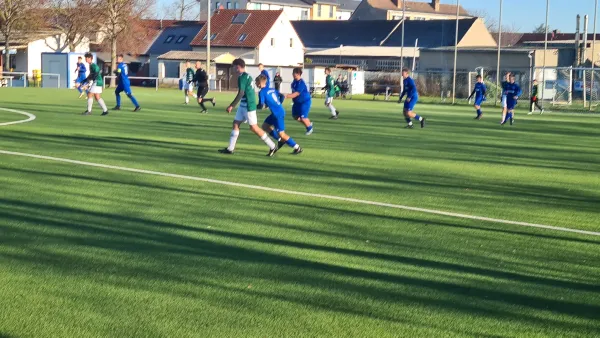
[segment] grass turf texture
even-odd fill
[[[589,236],[274,193],[5,155],[0,156],[0,336],[16,337],[27,336],[197,336],[228,337],[307,336],[373,337],[402,336],[596,336],[600,329],[600,238]],[[596,116],[567,116],[555,114],[529,117],[518,111],[516,125],[500,127],[498,112],[488,110],[483,121],[473,121],[474,111],[464,107],[419,106],[419,112],[431,121],[427,129],[406,130],[397,103],[336,101],[341,119],[333,122],[319,100],[313,102],[314,135],[304,136],[302,127],[287,117],[287,131],[306,149],[304,154],[292,157],[286,147],[273,158],[265,158],[267,148],[246,129],[242,130],[236,155],[228,157],[215,152],[227,144],[232,116],[222,112],[234,95],[217,93],[218,106],[203,116],[196,105],[184,106],[181,92],[170,90],[135,90],[143,110],[135,114],[125,96],[123,110],[102,118],[96,103],[93,116],[77,116],[86,106],[73,90],[1,89],[0,107],[25,110],[38,116],[32,123],[0,127],[0,149],[315,193],[319,193],[595,231],[600,231],[600,118]],[[0,110],[0,123],[27,117]],[[111,89],[104,94],[108,106],[115,105]]]

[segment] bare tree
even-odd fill
[[[546,33],[546,27],[545,23],[541,23],[541,24],[537,26],[533,29],[532,33],[539,33],[543,34]],[[550,27],[548,27],[548,31],[550,31]]]
[[[34,10],[42,7],[42,1],[26,0],[0,0],[0,31],[2,32],[4,40],[4,49],[6,52],[6,56],[4,62],[4,68],[10,70],[11,65],[10,62],[9,52],[12,40],[16,34],[21,34],[35,29],[38,25],[40,23],[38,14]]]
[[[490,13],[485,10],[476,9],[478,10],[469,10],[469,14],[475,17],[478,17],[483,19],[486,26],[489,32],[496,33],[498,32],[498,20],[494,17],[489,14]],[[502,25],[502,32],[509,33],[514,33],[518,32],[520,28],[513,23],[515,22],[508,23],[508,24],[504,22]]]
[[[53,28],[58,30],[61,34],[65,36],[65,40],[60,42],[64,45],[60,49],[67,47],[72,51],[85,40],[90,38],[97,33],[99,26],[98,19],[100,15],[94,15],[94,12],[99,12],[99,6],[100,2],[96,0],[53,0],[50,5],[50,16],[49,21]]]
[[[112,74],[116,70],[117,64],[116,64],[118,41],[122,40],[126,37],[139,40],[139,37],[133,36],[133,31],[136,25],[143,18],[154,9],[154,0],[103,0],[100,7],[100,11],[102,14],[100,31],[106,41],[110,43],[111,59],[111,70]],[[111,86],[115,85],[114,77],[111,81]]]
[[[206,18],[208,10],[207,5],[207,0],[176,0],[171,3],[164,3],[161,11],[162,15],[160,16],[162,19],[187,20],[201,20],[202,17]],[[201,10],[203,15],[199,15]]]

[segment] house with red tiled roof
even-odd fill
[[[353,13],[350,20],[401,20],[404,14],[407,20],[424,20],[455,19],[457,12],[457,6],[453,4],[442,4],[441,0],[415,1],[391,0],[363,0]],[[458,7],[459,18],[463,19],[473,17],[461,6]]]
[[[207,40],[210,39],[211,54],[230,54],[244,59],[248,64],[255,64],[262,63],[269,66],[295,66],[303,64],[304,54],[304,47],[299,37],[283,10],[233,10],[222,9],[215,11],[211,19],[211,35],[207,34],[207,25],[203,26],[191,43],[192,50],[205,52],[207,47]]]

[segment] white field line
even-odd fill
[[[0,154],[25,157],[86,166],[159,176],[181,179],[190,180],[236,187],[300,196],[340,201],[360,204],[391,208],[451,217],[504,224],[545,229],[549,230],[567,232],[595,236],[600,236],[600,232],[596,232],[576,229],[539,224],[507,220],[463,214],[423,208],[413,207],[403,205],[386,203],[322,194],[318,194],[253,185],[220,180],[191,176],[139,169],[89,162],[75,160],[55,157],[9,151],[0,149]]]
[[[4,126],[29,122],[35,120],[36,116],[30,113],[18,110],[4,108],[0,108],[0,110],[5,111],[11,112],[24,115],[28,117],[28,119],[21,120],[17,121],[0,123],[0,126]]]
[[[517,221],[506,220],[451,212],[386,203],[336,196],[332,195],[318,194],[266,187],[199,177],[168,173],[148,170],[124,167],[55,157],[33,154],[9,151],[0,149],[0,154],[25,157],[92,167],[93,167],[167,177],[174,178],[197,181],[228,186],[273,192],[291,195],[310,197],[383,207],[398,209],[444,216],[488,222],[529,227],[595,236],[600,236],[600,232],[596,232],[555,226]],[[29,119],[25,120],[7,123],[10,124],[30,122],[35,119],[35,115],[21,111],[10,109],[0,108],[2,110],[18,113],[29,116]]]

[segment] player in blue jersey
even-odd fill
[[[306,127],[306,131],[305,135],[311,135],[313,132],[313,125],[308,116],[310,111],[312,100],[310,93],[306,84],[302,78],[302,68],[298,67],[293,69],[293,76],[294,80],[291,85],[292,93],[285,96],[288,98],[293,99],[292,114],[293,118],[301,123]]]
[[[134,112],[141,110],[141,108],[135,97],[132,94],[131,90],[127,64],[124,63],[124,59],[121,53],[117,58],[118,65],[115,74],[117,75],[118,83],[117,87],[115,91],[116,99],[116,106],[112,110],[120,110],[121,104],[121,98],[120,93],[125,92],[127,96],[135,106]]]
[[[509,86],[511,74],[509,71],[505,76],[505,80],[501,83],[501,88],[502,94],[501,98],[502,112],[502,117],[501,121],[505,121],[507,112],[507,97],[506,92],[508,84]]]
[[[75,82],[78,90],[80,94],[78,98],[82,98],[85,94],[82,88],[81,84],[86,80],[87,76],[87,66],[85,62],[84,64],[82,57],[78,57],[77,67],[75,71],[77,75],[76,81]]]
[[[506,95],[507,110],[507,114],[505,118],[501,123],[501,126],[505,124],[507,120],[510,121],[510,125],[513,125],[514,121],[514,110],[517,104],[518,98],[522,93],[520,86],[515,82],[515,75],[510,75],[510,82],[507,84],[505,93]]]
[[[266,87],[264,88],[268,88],[272,87],[270,85],[271,81],[270,76],[268,71],[264,69],[264,65],[261,63],[259,63],[258,66],[259,72],[260,70],[260,75],[262,75],[266,77]]]
[[[477,75],[476,79],[476,83],[472,93],[471,94],[468,99],[469,100],[475,96],[474,107],[477,113],[475,119],[479,120],[482,116],[481,105],[486,99],[486,87],[484,83],[483,84],[483,79],[481,75]]]
[[[299,154],[303,152],[303,150],[285,131],[285,111],[279,100],[279,94],[275,89],[267,88],[267,77],[261,74],[256,79],[255,84],[260,89],[259,94],[259,102],[263,103],[258,105],[258,109],[262,109],[266,107],[271,111],[271,115],[266,118],[261,128],[279,142],[277,149],[281,148],[285,144],[289,145],[293,150],[292,154]]]
[[[416,119],[421,123],[421,128],[425,128],[425,118],[414,113],[414,109],[417,103],[418,99],[418,94],[415,82],[410,76],[408,68],[402,68],[403,86],[404,88],[399,99],[399,102],[402,102],[403,97],[406,96],[403,112],[407,125],[405,128],[413,128],[412,118]]]

